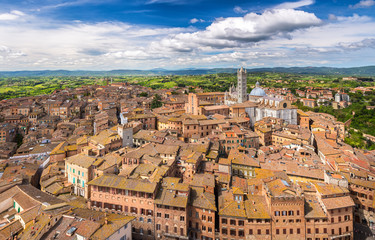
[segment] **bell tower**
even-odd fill
[[[237,71],[237,76],[238,80],[237,85],[237,91],[238,97],[237,95],[238,103],[242,103],[246,101],[247,101],[247,74],[246,70],[241,67],[242,68]]]

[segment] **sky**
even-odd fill
[[[0,0],[0,71],[37,70],[54,70],[58,69],[75,70],[151,69],[157,68],[172,69],[238,67],[242,66],[246,68],[309,66],[351,67],[375,65],[375,0],[302,0],[298,1],[258,0]]]

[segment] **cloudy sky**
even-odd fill
[[[347,67],[375,65],[375,0],[356,0],[352,1],[336,0],[301,0],[297,2],[241,0],[59,0],[0,0],[0,71],[25,70],[63,69],[74,70],[148,69],[157,68],[173,69],[192,68],[235,67],[243,66],[250,68],[262,67],[321,66]]]

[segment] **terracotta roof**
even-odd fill
[[[329,184],[321,182],[316,182],[314,183],[313,183],[316,189],[320,194],[320,195],[325,196],[342,194],[346,194],[349,193],[348,189],[332,184]]]
[[[196,174],[193,176],[193,180],[190,184],[191,186],[198,187],[202,187],[206,186],[213,187],[214,189],[215,185],[215,180],[213,175],[208,173],[203,173],[205,174]]]
[[[204,191],[202,188],[198,188],[192,187],[191,190],[190,199],[190,203],[192,206],[197,207],[203,209],[211,210],[216,211],[215,196],[215,195]]]
[[[172,189],[171,186],[164,186],[159,190],[157,195],[155,199],[155,204],[159,204],[163,205],[176,207],[185,208],[187,207],[188,199],[188,194],[186,193],[181,194],[178,190],[178,188],[183,190],[183,192],[188,191],[189,189],[187,184],[177,183],[172,182]],[[168,179],[164,179],[165,180],[168,184]],[[164,185],[164,181],[163,184]]]
[[[355,205],[351,197],[349,196],[344,196],[342,197],[326,198],[322,199],[322,201],[327,210],[333,209],[351,207],[355,206]]]
[[[229,152],[228,158],[232,163],[232,164],[249,166],[254,167],[260,167],[260,165],[258,161],[246,154],[240,152],[236,149],[231,149],[230,154]]]
[[[132,216],[126,216],[114,214],[112,214],[107,217],[108,219],[108,223],[103,225],[92,235],[92,239],[106,239],[108,238],[115,233],[121,228],[123,227],[130,222],[136,218]]]
[[[1,228],[0,229],[0,239],[13,239],[11,238],[15,236],[13,235],[15,234],[23,229],[22,224],[18,220],[10,223]]]
[[[146,180],[130,179],[126,179],[125,177],[112,175],[103,175],[89,182],[88,184],[91,185],[121,189],[136,191],[150,193],[154,193],[156,189],[157,185],[156,183],[152,183]]]
[[[70,164],[79,166],[84,168],[88,168],[93,165],[93,164],[97,159],[94,157],[88,156],[83,153],[82,153],[70,157],[66,159],[66,162]]]
[[[326,218],[327,216],[321,206],[318,200],[315,195],[306,195],[305,198],[305,218]]]
[[[78,228],[75,233],[76,234],[84,237],[87,239],[89,239],[100,227],[101,226],[100,223],[91,221],[89,220],[84,220],[86,221],[82,221],[78,227]]]
[[[267,207],[265,198],[264,196],[254,195],[249,195],[251,194],[247,195],[247,200],[245,201],[246,217],[250,219],[270,219],[271,217],[269,213],[269,211]]]

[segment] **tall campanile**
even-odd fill
[[[243,69],[243,67],[237,71],[238,82],[237,85],[237,89],[238,97],[237,95],[238,103],[242,103],[246,101],[247,101],[247,74],[246,70]]]

